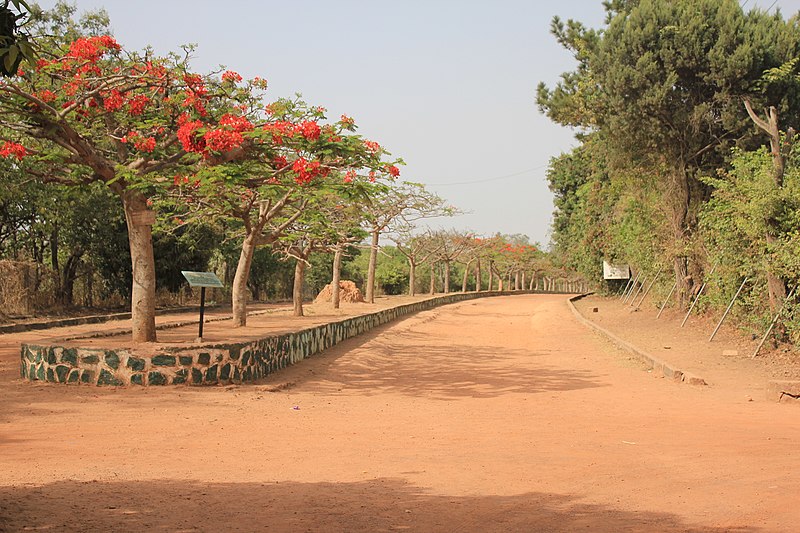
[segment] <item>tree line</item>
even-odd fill
[[[248,301],[255,297],[291,297],[296,315],[302,315],[305,293],[343,275],[362,279],[367,301],[374,301],[376,290],[418,292],[417,267],[427,267],[431,291],[450,292],[455,272],[463,275],[461,290],[481,290],[483,284],[521,288],[549,269],[545,254],[521,236],[498,236],[482,239],[465,232],[420,230],[421,220],[459,212],[419,184],[399,180],[402,161],[377,142],[359,134],[353,117],[330,118],[325,108],[305,102],[300,96],[267,100],[267,80],[259,77],[248,79],[225,67],[205,75],[191,70],[192,48],[159,57],[151,50],[127,51],[110,35],[108,18],[102,10],[75,17],[75,8],[61,2],[48,12],[32,6],[24,29],[36,52],[0,56],[8,71],[0,89],[0,258],[29,262],[36,294],[45,295],[39,305],[74,306],[77,283],[86,306],[118,298],[132,307],[134,341],[154,341],[157,292],[176,295],[185,287],[180,270],[215,270],[229,286],[235,326],[246,326]],[[379,285],[378,265],[381,254],[404,258],[403,280]],[[393,239],[395,246],[382,245],[381,236]]]
[[[575,57],[577,68],[563,74],[554,86],[539,85],[536,98],[540,110],[557,123],[576,129],[577,147],[551,160],[547,175],[556,206],[553,228],[553,246],[562,263],[599,282],[602,260],[627,264],[652,278],[665,271],[653,292],[663,301],[674,287],[672,305],[687,307],[705,283],[707,287],[699,306],[724,307],[746,278],[745,289],[736,309],[741,319],[759,330],[781,309],[800,278],[798,267],[800,200],[798,193],[798,149],[795,128],[800,117],[800,25],[797,14],[788,18],[756,8],[747,10],[734,0],[610,0],[604,3],[607,18],[602,28],[590,28],[575,20],[552,19],[551,31],[556,40]],[[785,333],[796,338],[799,325],[792,319],[794,304],[790,300],[785,310]]]

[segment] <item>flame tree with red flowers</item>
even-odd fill
[[[344,115],[336,122],[327,122],[324,108],[311,106],[297,98],[279,100],[262,107],[264,113],[250,113],[249,119],[240,116],[231,128],[207,128],[199,121],[184,124],[186,143],[196,144],[185,149],[206,152],[209,165],[202,165],[192,176],[175,176],[172,199],[182,210],[181,220],[229,220],[239,225],[242,243],[232,289],[234,327],[246,326],[247,317],[247,288],[254,253],[258,247],[275,244],[289,229],[313,215],[314,207],[308,202],[318,193],[332,187],[351,187],[391,180],[398,176],[400,160],[387,161],[388,152],[376,143],[355,134],[356,127],[353,119]],[[289,255],[302,262],[314,247],[293,247]]]
[[[124,51],[112,36],[80,37],[48,54],[43,52],[35,67],[0,83],[0,155],[20,160],[21,166],[28,158],[51,169],[42,180],[76,186],[102,182],[119,197],[125,212],[133,273],[131,296],[134,342],[155,341],[155,272],[151,227],[155,216],[149,208],[150,199],[173,180],[167,176],[191,173],[196,166],[217,155],[215,150],[231,148],[240,127],[237,114],[231,114],[231,105],[240,90],[232,85],[190,72],[187,55],[158,58],[150,55]],[[221,132],[206,139],[197,136],[201,127]]]

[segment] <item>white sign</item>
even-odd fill
[[[603,261],[603,269],[604,279],[608,280],[611,279],[630,279],[630,270],[628,264],[609,264],[607,261]]]

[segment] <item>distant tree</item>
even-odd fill
[[[365,226],[370,235],[370,258],[366,286],[366,301],[374,304],[375,276],[380,239],[381,234],[393,227],[404,228],[421,219],[439,216],[451,215],[456,212],[455,208],[445,205],[443,200],[438,196],[426,190],[422,184],[407,182],[402,182],[387,186],[376,186],[369,194],[369,200],[364,204]]]

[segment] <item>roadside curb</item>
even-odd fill
[[[772,380],[767,383],[767,399],[776,402],[796,402],[800,401],[800,381],[780,380]]]
[[[644,351],[583,316],[575,307],[574,302],[594,293],[587,293],[572,297],[567,300],[568,306],[578,321],[586,326],[595,330],[619,347],[624,349],[634,355],[650,367],[656,376],[662,376],[677,382],[685,383],[691,385],[708,385],[708,383],[701,377],[679,369],[669,362],[660,359]]]

